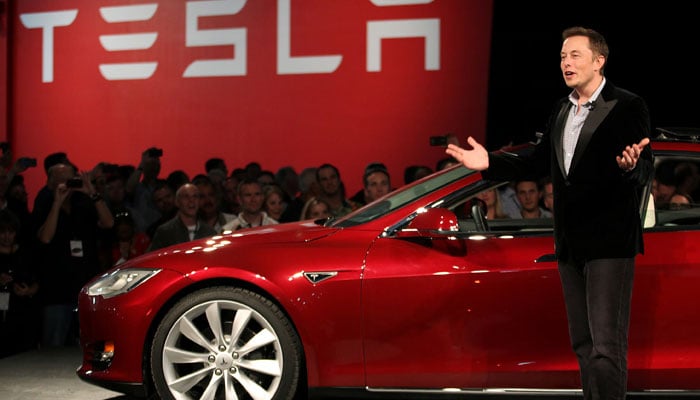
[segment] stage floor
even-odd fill
[[[79,379],[76,373],[81,361],[80,349],[76,347],[66,347],[33,351],[0,359],[0,400],[137,400],[135,398],[101,388],[87,383]],[[472,400],[541,400],[531,396],[474,396]],[[671,400],[669,397],[650,395],[628,395],[628,400]],[[581,399],[581,396],[546,397],[547,400],[572,400]],[[699,399],[694,396],[682,396],[683,400]]]
[[[0,359],[0,400],[41,400],[45,399],[58,400],[130,400],[134,398],[91,385],[83,381],[75,373],[81,362],[80,348],[76,347],[68,347],[64,348],[45,349],[23,353]]]

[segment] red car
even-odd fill
[[[457,165],[401,188],[343,218],[266,226],[165,248],[120,265],[86,285],[80,294],[79,309],[83,363],[76,373],[85,381],[138,397],[153,396],[164,399],[406,398],[458,397],[470,394],[581,395],[577,362],[570,347],[562,293],[553,250],[552,219],[485,219],[478,193],[507,183],[483,180],[481,174]],[[649,183],[640,213],[645,222],[645,254],[637,259],[629,344],[629,392],[658,395],[700,395],[700,206],[656,207]],[[651,142],[657,164],[668,161],[700,166],[700,144],[692,131],[681,140],[667,132]],[[605,207],[605,193],[591,201],[591,207]]]

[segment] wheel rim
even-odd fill
[[[278,389],[283,369],[283,358],[279,337],[269,322],[258,312],[244,304],[232,301],[214,300],[194,306],[182,315],[173,325],[166,338],[162,355],[163,375],[171,394],[177,399],[208,399],[269,400]]]

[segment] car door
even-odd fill
[[[700,207],[695,203],[686,208],[674,210],[670,209],[659,209],[655,211],[656,217],[651,226],[646,227],[644,235],[645,252],[637,258],[633,291],[628,356],[629,375],[628,382],[631,390],[659,390],[700,389],[700,337],[700,245]]]
[[[516,224],[503,229],[493,228],[488,231],[471,230],[452,234],[436,233],[428,237],[415,238],[381,237],[372,244],[367,256],[362,289],[365,327],[365,351],[367,386],[371,388],[459,389],[516,387],[529,388],[579,388],[577,363],[569,345],[565,312],[553,248],[551,229],[527,230],[518,229]]]

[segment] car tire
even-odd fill
[[[213,399],[236,398],[240,400],[266,398],[274,400],[292,400],[298,387],[302,360],[300,340],[289,320],[276,304],[259,294],[245,289],[228,287],[212,287],[191,293],[176,303],[166,314],[159,324],[153,339],[150,356],[150,369],[156,394],[162,399]]]

